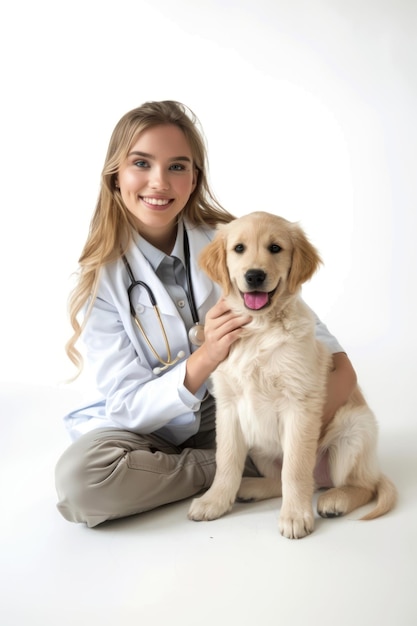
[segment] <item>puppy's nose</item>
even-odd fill
[[[251,269],[246,272],[245,277],[246,282],[249,287],[254,289],[262,285],[266,277],[266,273],[262,270],[258,269]]]

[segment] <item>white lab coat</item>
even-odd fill
[[[173,357],[181,350],[186,354],[177,364],[156,376],[152,369],[160,365],[147,346],[131,315],[127,291],[130,281],[122,258],[102,269],[97,297],[83,334],[87,360],[95,374],[97,390],[93,399],[64,417],[64,421],[72,439],[76,439],[82,434],[99,427],[114,427],[145,434],[157,431],[159,435],[176,444],[181,443],[197,432],[200,424],[199,407],[207,389],[205,384],[194,396],[184,386],[186,360],[190,353],[190,346],[185,325],[175,305],[149,263],[133,241],[127,254],[135,279],[147,283],[154,293],[167,334]],[[206,313],[217,301],[220,296],[220,288],[211,281],[199,267],[197,261],[200,251],[213,238],[214,230],[185,224],[189,239],[192,286],[200,321],[204,322]],[[157,352],[165,359],[166,349],[159,324],[145,288],[135,288],[133,294],[136,311],[146,332]],[[326,342],[332,352],[344,351],[335,339],[317,318],[317,330],[321,340]]]
[[[180,443],[197,432],[199,427],[199,411],[201,400],[207,391],[204,385],[194,396],[184,386],[186,360],[190,353],[190,346],[186,329],[178,310],[151,266],[133,241],[126,256],[136,280],[140,280],[148,284],[154,293],[168,337],[172,355],[176,356],[181,349],[186,354],[179,363],[158,375],[153,374],[153,368],[160,365],[147,346],[131,315],[127,291],[130,281],[122,259],[106,266],[102,270],[97,298],[83,334],[87,361],[93,369],[99,394],[96,398],[68,414],[64,419],[72,439],[97,427],[116,427],[144,434],[155,432],[175,443]],[[206,313],[217,301],[220,295],[220,288],[212,282],[198,266],[197,259],[202,248],[209,243],[215,230],[186,225],[189,240],[191,277],[195,301],[200,321],[204,322]],[[156,351],[165,359],[166,351],[160,326],[145,289],[138,287],[133,290],[134,304],[141,322]]]

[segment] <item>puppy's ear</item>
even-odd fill
[[[224,295],[228,295],[230,288],[230,280],[226,262],[226,243],[224,235],[219,230],[212,242],[203,249],[199,257],[199,265],[212,280],[219,284],[222,288]]]
[[[292,233],[293,250],[291,267],[289,272],[288,281],[288,288],[290,293],[294,293],[301,285],[312,277],[322,263],[322,261],[316,248],[310,243],[302,229],[297,225],[293,225]]]

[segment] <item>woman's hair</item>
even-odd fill
[[[95,210],[90,224],[89,233],[79,261],[78,281],[69,298],[69,310],[70,320],[74,333],[66,345],[67,356],[77,366],[79,374],[82,368],[82,358],[75,346],[81,334],[96,295],[100,270],[104,264],[114,261],[125,252],[132,238],[132,231],[135,227],[130,213],[124,204],[120,191],[116,186],[117,175],[132,146],[142,132],[156,126],[172,124],[180,128],[188,141],[193,157],[193,164],[198,173],[196,186],[181,214],[195,225],[213,225],[230,221],[234,218],[217,201],[209,187],[207,153],[203,134],[195,114],[185,105],[175,101],[162,101],[160,102],[148,102],[124,115],[117,124],[111,137],[101,176],[101,186]],[[78,315],[88,300],[89,304],[82,326],[78,320]]]

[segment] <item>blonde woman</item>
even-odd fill
[[[146,102],[124,115],[113,131],[104,165],[99,196],[87,239],[79,261],[78,282],[70,298],[70,317],[74,332],[67,345],[67,354],[81,372],[83,362],[75,344],[82,338],[89,366],[94,369],[97,389],[91,401],[63,418],[73,442],[59,460],[56,470],[58,509],[67,520],[95,526],[105,521],[135,514],[194,495],[210,486],[215,474],[215,402],[210,393],[209,376],[228,353],[233,342],[238,340],[242,327],[250,321],[250,314],[241,316],[228,309],[218,289],[198,267],[198,254],[213,236],[216,223],[234,219],[215,199],[208,185],[206,149],[198,121],[190,109],[177,101]],[[317,318],[317,334],[334,353],[334,369],[329,378],[327,406],[323,418],[324,426],[348,397],[356,381],[355,373],[346,354],[324,325]],[[248,458],[246,474],[257,475],[257,470]]]

